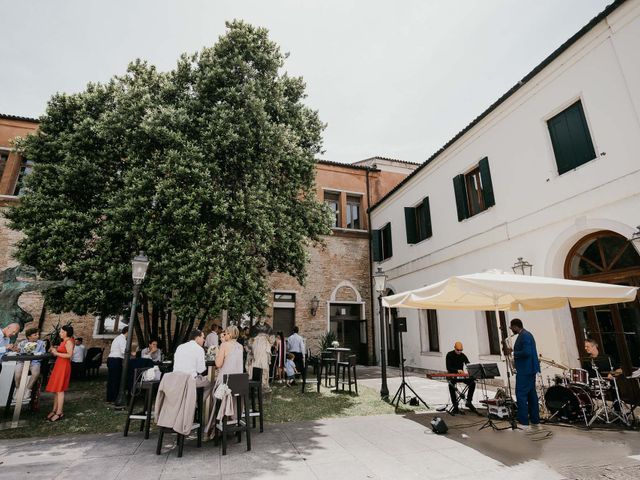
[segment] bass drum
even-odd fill
[[[571,420],[583,419],[583,411],[588,418],[593,410],[593,403],[589,393],[588,389],[577,385],[562,386],[561,384],[549,387],[545,394],[545,404],[550,414],[562,419]]]

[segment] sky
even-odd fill
[[[212,44],[224,33],[226,20],[241,19],[269,29],[271,38],[290,54],[284,68],[289,74],[303,76],[307,85],[307,104],[318,112],[326,126],[322,159],[349,163],[378,155],[419,163],[424,161],[609,4],[612,0],[175,0],[0,0],[2,23],[0,93],[0,113],[38,118],[45,111],[48,99],[56,92],[81,92],[88,82],[102,82],[124,72],[129,62],[141,57],[164,71],[172,69],[181,53],[192,53]]]

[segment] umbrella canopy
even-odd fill
[[[384,306],[424,309],[477,310],[540,310],[564,307],[569,303],[573,308],[633,301],[637,296],[637,288],[633,287],[546,277],[516,275],[494,270],[486,272],[451,277],[445,280],[417,289],[388,296],[382,299]]]

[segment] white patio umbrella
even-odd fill
[[[568,304],[573,308],[633,301],[636,297],[638,287],[633,287],[546,277],[515,275],[496,270],[485,272],[451,277],[445,280],[421,288],[383,297],[383,306],[422,309],[479,310],[515,311],[522,310],[543,310],[564,307]]]

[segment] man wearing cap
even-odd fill
[[[464,365],[470,363],[468,358],[463,352],[463,344],[457,340],[454,345],[454,349],[446,354],[446,368],[448,373],[464,373]],[[455,387],[455,384],[459,382],[464,383],[468,386],[468,390],[466,400],[466,407],[475,412],[476,410],[472,403],[473,396],[475,389],[475,380],[471,378],[460,379],[450,378],[449,381],[449,389],[451,400],[453,405],[452,414],[460,413],[458,406],[458,400]]]

